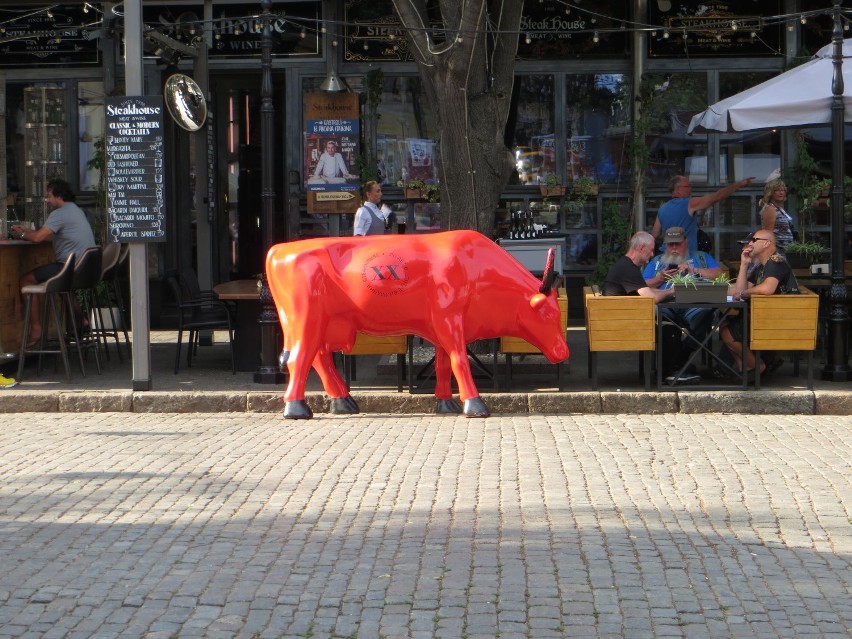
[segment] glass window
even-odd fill
[[[98,191],[101,177],[101,172],[100,168],[105,160],[103,143],[104,127],[104,91],[102,82],[80,82],[77,87],[78,111],[78,123],[80,136],[79,153],[79,177],[80,191]]]
[[[650,96],[646,103],[647,131],[646,141],[649,153],[646,180],[651,183],[664,184],[675,174],[686,174],[693,184],[707,183],[707,135],[687,135],[686,130],[692,116],[706,108],[707,102],[706,75],[702,73],[677,73],[670,75],[648,75],[643,80],[642,93]]]
[[[720,155],[719,159],[720,173],[720,183],[734,182],[750,176],[756,177],[758,182],[762,184],[773,171],[779,170],[781,165],[780,148],[780,132],[769,130],[767,131],[751,131],[720,134]],[[736,73],[720,73],[719,87],[722,100],[754,86],[774,76],[776,74],[738,72]]]
[[[510,133],[510,147],[514,153],[519,184],[536,184],[544,181],[547,175],[555,173],[556,167],[556,157],[555,150],[553,77],[549,75],[524,75],[516,78],[514,100],[515,104],[507,129]]]
[[[584,74],[566,76],[566,101],[565,116],[567,172],[566,178],[570,182],[581,176],[589,177],[600,183],[626,183],[629,179],[629,163],[626,142],[631,134],[630,123],[630,84],[628,76],[620,74]]]

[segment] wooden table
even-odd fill
[[[0,361],[10,358],[18,353],[23,332],[23,305],[21,300],[19,279],[24,274],[39,266],[55,261],[52,242],[34,243],[22,240],[0,240]]]
[[[246,279],[220,283],[213,288],[213,292],[222,300],[232,300],[237,302],[237,313],[234,340],[236,370],[241,371],[254,371],[254,382],[259,383],[281,384],[287,377],[278,368],[278,354],[283,346],[277,313],[270,297],[264,301],[261,297],[262,290],[256,279]]]

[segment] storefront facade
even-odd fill
[[[741,134],[686,135],[688,120],[705,106],[780,73],[799,52],[812,52],[831,40],[830,1],[756,0],[745,2],[600,1],[598,3],[526,2],[519,35],[515,90],[504,142],[516,157],[516,170],[495,213],[495,234],[507,233],[513,211],[530,211],[539,226],[564,239],[565,272],[580,284],[606,249],[606,214],[638,215],[628,222],[635,228],[650,228],[658,208],[669,196],[668,179],[679,172],[688,175],[699,194],[745,177],[756,176],[756,185],[719,204],[702,221],[718,258],[731,259],[738,239],[758,225],[757,204],[766,176],[793,163],[797,139],[791,132],[769,131]],[[264,145],[272,144],[276,241],[351,233],[351,217],[309,211],[308,183],[316,162],[305,128],[305,97],[319,91],[333,70],[350,90],[372,99],[377,117],[366,130],[387,200],[407,223],[406,233],[440,230],[439,203],[406,200],[402,186],[412,176],[434,182],[438,124],[389,1],[272,2],[272,135],[262,136],[261,8],[259,2],[144,2],[145,28],[166,38],[145,38],[145,94],[160,94],[166,78],[178,71],[192,76],[208,91],[210,117],[202,130],[190,134],[169,121],[166,132],[167,241],[150,245],[152,283],[170,269],[192,266],[206,285],[260,273],[264,251],[261,182]],[[9,219],[43,220],[43,183],[53,175],[65,176],[79,192],[82,206],[96,213],[102,189],[103,96],[122,92],[121,4],[27,5],[27,11],[0,2],[2,92],[5,102],[5,185]],[[570,185],[580,177],[592,178],[596,190],[580,206],[569,196],[543,196],[539,186],[551,180]],[[828,211],[813,215],[808,232],[828,243]],[[828,157],[826,132],[813,131],[808,140],[814,157]],[[354,147],[341,149],[350,172],[366,174]],[[637,167],[633,153],[637,128],[645,130],[643,165]],[[637,176],[646,187],[640,206],[632,206]],[[186,47],[206,50],[202,56],[186,55]],[[644,107],[641,123],[636,120],[637,97]],[[152,285],[152,309],[157,308],[157,287]],[[171,40],[183,46],[172,49],[165,45]]]

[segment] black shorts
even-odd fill
[[[726,322],[731,335],[734,341],[742,343],[744,338],[743,333],[743,327],[742,316],[735,316],[727,319]]]
[[[42,283],[59,273],[64,266],[64,262],[56,262],[44,265],[38,267],[31,272],[38,283]]]

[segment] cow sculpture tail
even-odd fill
[[[542,281],[539,292],[545,295],[549,295],[557,275],[555,271],[555,250],[551,247],[548,251],[544,273],[542,277]]]

